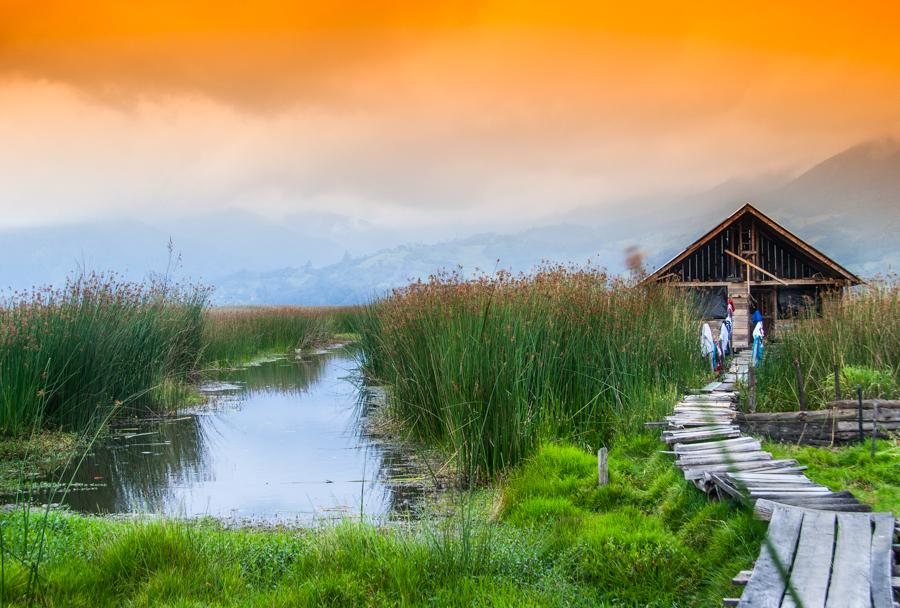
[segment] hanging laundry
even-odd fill
[[[704,323],[702,327],[701,336],[701,353],[703,357],[710,358],[712,370],[716,370],[716,357],[717,349],[712,334],[711,329],[708,323]]]
[[[756,323],[752,334],[753,338],[752,363],[754,367],[758,367],[763,355],[763,339],[765,335],[762,320]]]
[[[731,313],[729,312],[728,316],[723,320],[720,326],[719,339],[719,347],[723,356],[727,355],[731,353],[731,344],[732,322]]]

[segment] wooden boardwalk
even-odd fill
[[[764,450],[757,439],[743,435],[736,423],[736,382],[745,379],[749,362],[749,353],[744,351],[733,358],[729,369],[721,379],[683,397],[666,420],[662,438],[669,446],[686,478],[710,496],[733,499],[752,506],[759,518],[771,520],[766,540],[753,570],[739,574],[734,583],[747,585],[740,599],[726,599],[725,604],[745,607],[861,607],[894,608],[892,581],[894,553],[895,520],[891,513],[869,513],[870,507],[858,501],[849,491],[834,491],[807,478],[797,460],[777,460]]]

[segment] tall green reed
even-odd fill
[[[241,307],[214,308],[207,311],[203,335],[203,360],[208,363],[223,365],[239,364],[261,354],[282,354],[313,345],[326,339],[330,332],[330,309],[321,307],[277,306],[249,306]]]
[[[445,445],[456,454],[466,475],[494,474],[528,456],[543,438],[570,437],[595,447],[610,442],[617,433],[636,431],[644,421],[662,416],[670,407],[677,385],[694,381],[705,370],[697,351],[697,327],[690,304],[677,292],[660,287],[638,288],[610,279],[599,271],[546,267],[532,276],[514,276],[504,273],[469,281],[455,274],[434,277],[427,283],[416,283],[370,306],[359,323],[366,372],[391,385],[391,406],[418,439]]]
[[[61,289],[43,288],[11,295],[0,309],[0,434],[20,434],[34,427],[36,422],[66,428],[83,429],[104,418],[110,409],[127,402],[134,408],[163,406],[153,389],[167,382],[186,382],[195,370],[201,349],[203,313],[208,294],[204,289],[155,281],[144,284],[124,282],[112,276],[89,274],[71,280]]]
[[[890,396],[900,390],[900,284],[894,279],[870,284],[843,297],[837,295],[824,298],[820,315],[813,306],[808,306],[802,316],[779,328],[776,341],[768,351],[758,372],[758,407],[760,411],[780,411],[797,409],[798,391],[794,361],[800,363],[809,409],[821,408],[834,397],[834,367],[844,370],[842,391],[847,398],[854,389],[855,376],[864,376],[867,369],[871,376],[888,380],[880,386],[865,386],[867,398]]]

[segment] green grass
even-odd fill
[[[213,308],[206,311],[203,336],[203,359],[205,364],[215,366],[231,366],[244,364],[261,355],[270,354],[285,354],[323,342],[328,336],[331,330],[326,309],[289,306],[255,306],[232,308]]]
[[[617,435],[638,431],[644,421],[659,418],[669,411],[679,388],[699,381],[706,368],[698,355],[696,326],[689,303],[678,293],[661,288],[633,288],[609,280],[601,272],[549,269],[524,278],[505,275],[468,281],[452,275],[406,288],[368,308],[360,318],[359,329],[366,373],[391,386],[391,407],[416,439],[448,449],[465,475],[493,475],[529,456],[543,439],[566,438],[591,447],[607,444]]]
[[[775,458],[794,458],[801,464],[809,467],[805,473],[810,479],[836,490],[851,490],[857,498],[871,505],[878,511],[891,511],[900,516],[900,445],[894,440],[878,440],[875,458],[871,457],[871,445],[868,441],[858,445],[830,448],[811,447],[777,443],[767,443],[764,448],[772,453]]]
[[[660,445],[656,437],[635,437],[619,441],[609,454],[609,486],[598,488],[596,456],[573,447],[548,445],[509,478],[501,518],[516,525],[546,531],[550,543],[559,553],[558,559],[568,563],[570,577],[596,591],[599,600],[626,606],[680,606],[721,605],[721,597],[734,594],[729,581],[738,571],[749,566],[757,556],[766,525],[752,519],[751,514],[729,502],[711,502],[684,479],[668,457],[658,453]]]
[[[48,519],[44,562],[41,571],[41,599],[50,606],[539,606],[714,606],[732,592],[729,580],[756,557],[765,525],[730,503],[712,503],[682,479],[666,457],[657,454],[658,440],[641,437],[619,442],[610,453],[610,486],[597,488],[595,457],[573,446],[547,445],[516,469],[504,485],[498,510],[491,515],[492,493],[483,491],[448,520],[427,521],[407,527],[378,529],[362,524],[346,523],[318,530],[225,530],[211,520],[191,523],[166,520],[134,522],[52,513]],[[7,551],[4,586],[11,606],[23,605],[28,579],[22,565],[34,552],[34,536],[28,542],[20,513],[0,515]]]
[[[0,435],[22,435],[41,425],[83,430],[107,418],[113,410],[144,410],[170,407],[164,398],[173,391],[157,388],[187,383],[195,369],[200,352],[206,292],[201,289],[160,283],[135,284],[97,275],[89,275],[72,280],[59,290],[48,288],[11,296],[0,308]]]
[[[798,407],[798,391],[793,361],[800,362],[806,394],[808,409],[819,409],[835,398],[834,367],[840,368],[842,398],[855,398],[857,385],[862,386],[864,398],[896,398],[900,393],[900,285],[896,283],[873,284],[841,300],[825,299],[821,316],[817,316],[814,307],[808,307],[805,316],[777,334],[777,341],[768,349],[758,372],[758,411],[791,411]]]

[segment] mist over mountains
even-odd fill
[[[141,279],[149,273],[163,271],[176,260],[179,276],[213,285],[216,304],[355,304],[442,269],[527,271],[544,262],[602,265],[612,272],[622,272],[625,248],[634,245],[645,251],[650,268],[661,264],[748,200],[849,269],[864,276],[900,269],[900,141],[881,139],[860,144],[827,159],[798,176],[772,175],[728,181],[710,190],[674,200],[648,198],[548,215],[541,224],[526,229],[490,230],[455,239],[450,228],[438,242],[419,242],[416,236],[378,227],[330,213],[296,215],[276,222],[248,212],[231,210],[198,216],[144,221],[122,218],[99,222],[1,230],[0,287],[23,289],[35,284],[60,283],[76,269],[117,272],[129,278]],[[171,237],[179,258],[170,261],[167,245]]]

